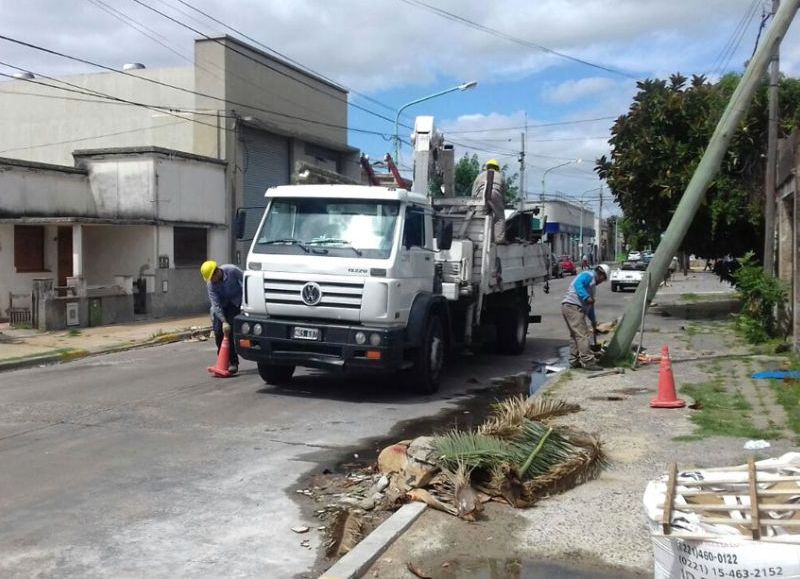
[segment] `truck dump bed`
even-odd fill
[[[493,239],[492,215],[487,211],[480,200],[469,198],[436,199],[434,205],[437,210],[437,217],[453,224],[453,240],[469,240],[473,246],[471,282],[480,288],[481,293],[492,293],[505,291],[514,287],[525,286],[544,280],[548,274],[547,257],[549,252],[546,246],[534,239],[531,229],[532,212],[506,211],[506,244],[496,244]]]

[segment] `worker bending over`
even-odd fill
[[[243,272],[235,265],[227,264],[219,265],[214,261],[206,261],[201,266],[200,271],[203,278],[206,283],[211,307],[212,324],[218,353],[220,349],[224,335],[230,337],[233,319],[241,312]],[[231,343],[230,351],[229,372],[233,374],[238,373],[238,357],[235,344]]]
[[[570,334],[570,368],[576,368],[581,367],[587,370],[601,370],[590,347],[590,338],[597,333],[597,324],[594,306],[596,285],[608,280],[610,269],[608,265],[600,264],[591,270],[582,272],[574,278],[561,302],[561,310]],[[587,316],[592,325],[590,330],[586,320]]]
[[[502,174],[497,160],[492,159],[487,162],[485,166],[485,170],[477,176],[473,184],[472,191],[472,197],[478,199],[483,198],[487,207],[493,215],[493,223],[494,241],[497,243],[505,243],[505,198],[506,184]],[[487,193],[486,189],[490,173],[492,177],[492,190]]]

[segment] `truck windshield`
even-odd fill
[[[399,202],[395,201],[325,199],[320,198],[277,198],[272,200],[268,213],[256,238],[253,250],[257,253],[300,254],[308,252],[335,257],[354,257],[378,259],[388,259],[393,244],[395,227],[399,210]]]

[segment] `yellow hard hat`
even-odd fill
[[[486,162],[486,168],[488,169],[493,167],[499,170],[500,168],[499,162],[495,159],[490,159],[490,160]]]
[[[205,282],[208,283],[216,270],[218,266],[216,261],[209,260],[204,262],[201,266],[200,269],[201,274]]]

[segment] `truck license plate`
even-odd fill
[[[293,339],[310,340],[320,340],[320,330],[317,328],[293,327]]]

